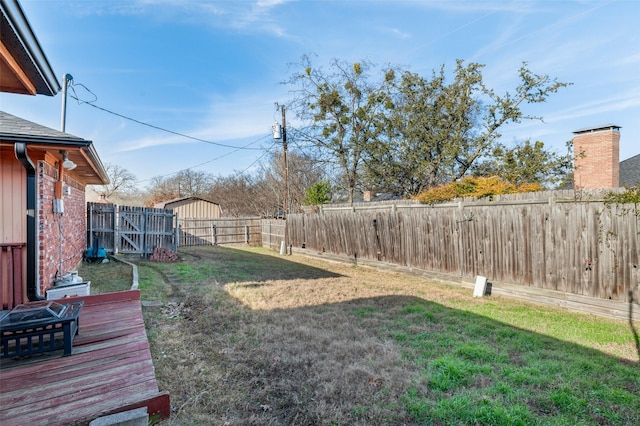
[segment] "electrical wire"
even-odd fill
[[[271,153],[271,149],[268,149],[262,154],[253,162],[243,170],[239,172],[236,173],[236,177],[241,175],[245,173],[248,170],[262,159],[266,154]]]
[[[137,181],[138,183],[142,183],[150,181],[156,179],[160,179],[175,175],[180,173],[184,171],[190,170],[210,163],[219,160],[237,152],[249,146],[259,142],[271,136],[272,135],[268,134],[248,144],[231,151],[198,164],[181,169],[177,171],[173,172],[147,179]],[[260,150],[266,151],[258,158],[261,158],[272,148],[270,147],[265,149],[260,147]]]
[[[82,84],[76,83],[72,83],[70,86],[74,94],[68,96],[77,101],[80,105],[84,104],[99,110],[113,115],[136,123],[148,127],[171,134],[193,140],[200,142],[222,147],[238,149],[257,150],[261,150],[261,148],[252,148],[240,147],[207,140],[188,135],[183,133],[171,130],[158,126],[127,116],[97,105],[94,102],[98,100],[97,96]],[[78,86],[82,87],[94,96],[95,100],[90,101],[82,100],[77,95],[74,86]]]
[[[237,175],[244,173],[266,155],[270,151],[271,147],[265,148],[251,148],[249,147],[267,138],[272,135],[267,135],[263,136],[258,139],[240,147],[206,140],[181,133],[144,122],[127,116],[94,104],[98,100],[98,96],[83,84],[70,80],[69,87],[74,94],[68,96],[77,101],[80,105],[85,104],[99,110],[116,116],[151,128],[196,141],[227,148],[233,148],[233,150],[227,153],[189,167],[173,172],[147,179],[136,181],[142,183],[150,181],[154,179],[160,179],[175,175],[181,172],[199,167],[224,158],[241,150],[248,150],[265,151],[257,159]],[[94,99],[90,100],[81,99],[75,89],[75,86],[81,87],[93,96]]]

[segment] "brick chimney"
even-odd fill
[[[373,192],[374,191],[369,190],[365,190],[363,193],[363,200],[364,202],[368,202],[372,201],[373,197],[374,197]]]
[[[612,124],[581,129],[574,131],[573,143],[574,153],[574,189],[619,188],[619,157],[620,127]]]

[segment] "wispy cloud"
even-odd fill
[[[408,39],[412,38],[412,34],[408,33],[410,32],[403,31],[397,28],[380,28],[379,31],[384,34],[391,34],[391,35],[401,39]]]
[[[134,0],[126,2],[98,2],[72,1],[73,12],[81,16],[98,15],[147,15],[163,21],[167,20],[213,26],[217,28],[228,28],[253,32],[262,32],[281,37],[286,35],[284,28],[279,24],[280,20],[272,17],[273,9],[295,0],[266,0],[222,2],[170,0]]]
[[[195,127],[184,130],[169,129],[192,137],[212,142],[212,145],[221,144],[242,147],[241,141],[248,139],[257,139],[271,134],[270,127],[275,118],[273,102],[269,100],[274,98],[274,94],[257,94],[239,94],[229,97],[212,96],[209,107],[202,113],[198,114],[201,118]],[[159,132],[157,136],[147,134],[134,138],[116,148],[117,152],[127,152],[167,145],[181,145],[193,143],[206,143],[176,135],[169,135]],[[234,148],[221,147],[222,151]]]
[[[579,119],[586,117],[597,116],[602,116],[611,117],[611,114],[616,112],[630,109],[640,107],[640,87],[625,93],[604,99],[599,99],[594,101],[583,103],[577,106],[568,108],[557,113],[549,117],[548,122],[556,122]],[[603,121],[612,121],[606,119]]]

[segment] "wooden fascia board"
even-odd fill
[[[0,55],[3,61],[10,70],[21,83],[24,86],[25,92],[18,92],[32,95],[36,95],[36,89],[33,83],[24,72],[20,66],[3,43],[0,43]]]

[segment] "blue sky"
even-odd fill
[[[334,57],[351,62],[367,59],[381,67],[390,64],[427,76],[443,64],[452,71],[457,58],[484,64],[485,83],[497,92],[512,91],[517,83],[517,71],[524,60],[532,71],[574,84],[551,97],[546,103],[525,108],[525,112],[544,117],[545,122],[533,121],[505,128],[502,140],[507,144],[532,138],[562,152],[574,129],[610,123],[621,126],[621,161],[640,152],[640,2],[629,0],[605,1],[333,1],[239,0],[235,1],[141,0],[21,0],[21,4],[57,75],[72,74],[76,96],[100,107],[137,120],[211,142],[250,149],[236,149],[197,141],[150,128],[69,99],[65,131],[93,141],[103,162],[113,163],[131,170],[145,186],[150,178],[192,168],[223,176],[242,171],[251,172],[268,149],[278,149],[271,137],[270,125],[279,117],[273,102],[288,103],[291,87],[280,84],[297,69],[290,67],[304,54],[315,54],[314,64],[327,65]],[[51,128],[60,129],[61,93],[54,97],[0,94],[0,109]],[[295,126],[294,117],[286,117]]]

